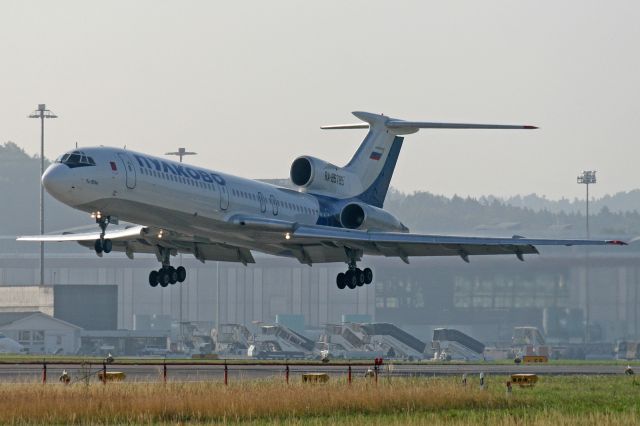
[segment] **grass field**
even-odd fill
[[[503,376],[487,377],[488,389],[479,390],[476,376],[463,387],[456,378],[404,379],[380,380],[377,384],[360,377],[350,385],[338,379],[326,384],[302,384],[299,377],[292,376],[291,385],[280,381],[239,382],[226,387],[218,383],[110,383],[106,385],[77,383],[73,385],[0,384],[0,424],[157,424],[221,423],[276,424],[438,424],[539,424],[567,425],[640,424],[640,380],[622,376],[544,376],[534,389],[513,388],[512,394],[506,395],[504,383],[507,378]]]

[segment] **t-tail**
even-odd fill
[[[363,123],[321,126],[322,129],[369,129],[369,132],[348,164],[343,167],[339,167],[316,158],[308,156],[299,157],[293,162],[291,170],[291,179],[294,184],[304,188],[308,191],[338,198],[356,198],[372,206],[382,208],[404,139],[401,135],[415,133],[421,129],[433,128],[438,129],[536,129],[536,126],[423,122],[399,120],[384,115],[365,112],[353,112]]]

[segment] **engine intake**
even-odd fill
[[[366,215],[363,208],[358,204],[353,203],[348,205],[344,207],[340,215],[340,221],[343,227],[351,229],[358,229],[364,222],[366,218]]]
[[[309,158],[305,157],[298,157],[292,164],[290,172],[290,176],[291,180],[295,185],[300,186],[308,186],[313,180],[313,172],[314,170],[313,165]]]
[[[345,228],[363,230],[386,231],[408,232],[408,228],[401,223],[397,218],[385,210],[361,203],[348,203],[342,210],[339,217],[341,225]]]
[[[333,196],[349,196],[355,194],[362,193],[363,189],[359,177],[355,175],[351,172],[327,162],[311,156],[302,156],[295,159],[292,164],[290,170],[290,179],[293,184],[309,191],[313,191]]]

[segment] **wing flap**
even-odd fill
[[[470,237],[398,233],[370,232],[318,226],[299,226],[291,236],[291,243],[303,245],[319,242],[326,244],[340,245],[346,247],[360,249],[367,254],[380,254],[390,257],[399,257],[405,259],[412,256],[460,256],[465,260],[472,255],[503,255],[507,254],[516,255],[520,260],[524,254],[538,254],[537,246],[546,246],[561,245],[565,246],[582,245],[625,245],[623,241],[613,240],[550,239],[529,239],[517,237],[505,238]]]

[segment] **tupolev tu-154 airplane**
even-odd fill
[[[294,190],[171,161],[124,149],[104,147],[76,149],[60,156],[43,174],[42,183],[51,195],[66,205],[91,214],[100,228],[96,232],[18,237],[23,241],[73,241],[94,250],[98,256],[114,251],[123,251],[132,260],[135,253],[153,253],[161,264],[161,269],[149,273],[149,284],[154,287],[183,282],[186,277],[185,267],[171,267],[170,258],[180,253],[192,254],[199,260],[254,263],[253,251],[294,258],[303,264],[345,262],[348,266],[346,272],[337,274],[336,282],[339,289],[354,288],[373,282],[373,271],[369,268],[360,269],[357,265],[365,254],[396,257],[408,263],[411,256],[460,256],[466,263],[472,255],[496,255],[511,254],[523,261],[525,254],[538,253],[537,245],[626,245],[621,240],[531,239],[515,236],[508,238],[492,238],[414,234],[396,217],[382,208],[405,135],[424,129],[536,129],[531,126],[441,123],[406,121],[366,112],[353,112],[362,123],[321,127],[325,129],[368,129],[368,133],[351,160],[342,168],[311,156],[300,156],[293,161],[290,171],[290,180],[299,190]],[[117,224],[119,219],[139,225],[121,229],[108,229],[108,224]]]

